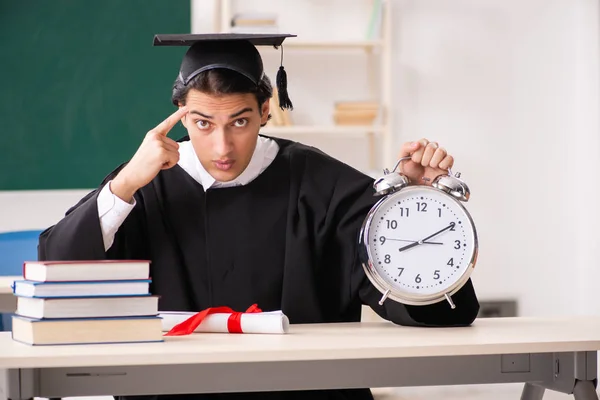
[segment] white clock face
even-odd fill
[[[374,268],[392,289],[417,297],[437,294],[445,291],[459,281],[472,262],[476,246],[476,233],[471,219],[460,203],[437,189],[423,186],[411,186],[389,196],[378,208],[373,215],[367,237],[370,256]]]

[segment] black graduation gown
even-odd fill
[[[371,178],[309,146],[273,137],[281,147],[270,167],[246,186],[204,190],[202,186],[178,166],[160,172],[154,180],[135,194],[136,205],[116,234],[113,246],[105,253],[97,208],[97,196],[102,187],[120,171],[121,166],[107,176],[100,186],[68,211],[62,220],[42,233],[39,244],[39,260],[106,259],[151,259],[152,293],[160,296],[160,311],[175,310],[196,311],[215,306],[226,306],[242,311],[255,303],[265,311],[282,309],[292,323],[360,322],[361,304],[368,304],[382,317],[401,325],[422,326],[462,326],[471,324],[477,315],[479,305],[470,280],[453,298],[457,307],[453,311],[445,302],[427,306],[404,306],[387,299],[383,306],[378,305],[381,294],[370,284],[357,258],[357,239],[362,222],[375,200]],[[345,390],[221,395],[225,398],[296,399],[372,399],[369,389]],[[192,396],[164,396],[171,398],[212,398],[220,395]]]

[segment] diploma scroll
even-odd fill
[[[266,334],[284,334],[288,332],[289,326],[289,321],[287,316],[281,311],[273,311],[271,312],[239,313],[214,313],[206,315],[197,327],[192,331],[195,333],[243,333]],[[197,314],[193,312],[160,312],[158,316],[162,318],[162,328],[163,332],[170,332],[176,325],[180,324]],[[235,320],[236,328],[232,328],[232,316]]]

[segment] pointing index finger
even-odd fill
[[[181,119],[188,112],[188,108],[185,106],[180,108],[172,114],[153,130],[161,135],[166,136],[169,132]]]

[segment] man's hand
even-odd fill
[[[437,142],[430,142],[425,138],[415,142],[407,142],[403,144],[398,159],[409,156],[412,158],[401,163],[399,170],[410,179],[411,183],[416,184],[425,184],[430,185],[433,179],[442,174],[447,174],[449,168],[453,166],[454,160],[452,156],[448,154],[446,150],[438,146]]]
[[[176,165],[179,160],[178,143],[172,139],[167,137],[169,132],[183,117],[188,111],[186,107],[182,107],[153,129],[147,133],[142,143],[135,154],[129,162],[119,173],[111,183],[111,191],[120,198],[126,202],[130,202],[135,192],[146,185],[155,178],[160,171],[164,169],[168,169]]]

